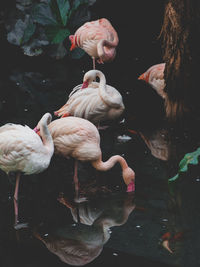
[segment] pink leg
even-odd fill
[[[75,192],[75,199],[78,200],[79,196],[79,188],[78,173],[78,160],[75,159],[74,174],[74,178]]]
[[[74,179],[75,191],[75,197],[74,201],[77,203],[79,203],[87,201],[87,198],[85,197],[80,197],[79,192],[79,187],[78,172],[78,160],[75,159],[74,175]]]
[[[20,177],[21,175],[18,171],[16,178],[16,182],[14,196],[14,203],[15,219],[15,224],[19,223],[18,222],[18,195],[19,187]]]
[[[104,130],[108,128],[110,127],[105,125],[106,126],[100,126],[100,122],[99,121],[96,125],[97,129],[100,130]]]
[[[92,57],[93,63],[93,68],[95,71],[95,59],[96,58]]]
[[[106,130],[106,129],[110,127],[105,125],[106,126],[102,126],[98,125],[97,128],[99,130]]]

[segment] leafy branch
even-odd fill
[[[179,177],[180,177],[181,173],[189,171],[188,170],[188,168],[189,164],[196,165],[199,163],[198,158],[200,155],[200,146],[198,149],[193,152],[185,154],[185,155],[182,160],[181,160],[179,164],[179,168],[178,173],[174,176],[172,178],[168,179],[168,183],[170,191],[173,192],[173,183],[176,182]]]

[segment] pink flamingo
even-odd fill
[[[100,146],[100,136],[98,131],[94,124],[87,120],[81,118],[75,117],[67,117],[53,120],[48,126],[54,142],[55,153],[60,154],[67,158],[72,157],[77,160],[84,161],[90,161],[94,168],[100,171],[106,171],[110,169],[118,162],[121,166],[122,170],[122,174],[125,184],[128,185],[127,191],[135,191],[134,187],[135,175],[134,171],[129,167],[125,159],[118,155],[113,156],[105,162],[102,161],[102,154]],[[74,179],[76,196],[75,199],[78,199],[78,186],[77,167],[74,175]]]
[[[141,80],[143,80],[150,84],[162,98],[164,98],[166,97],[166,93],[164,92],[165,84],[164,75],[165,63],[160,63],[162,64],[158,64],[154,65],[147,69],[147,71],[140,75],[138,79]]]
[[[9,123],[4,125],[0,127],[0,168],[9,175],[9,172],[16,172],[16,182],[14,196],[15,218],[15,226],[18,222],[18,192],[19,184],[21,173],[24,173],[25,175],[29,175],[42,172],[49,166],[51,158],[54,152],[54,146],[52,138],[49,130],[47,125],[49,124],[52,118],[51,113],[45,113],[42,117],[37,126],[37,129],[39,129],[41,134],[41,139],[31,128],[19,124],[15,124]]]
[[[60,117],[72,116],[84,118],[90,121],[95,124],[98,124],[102,121],[113,120],[120,116],[123,112],[125,108],[123,102],[122,96],[115,88],[111,86],[106,84],[106,80],[105,76],[101,71],[97,70],[89,70],[84,76],[83,80],[83,84],[76,86],[70,94],[68,100],[65,105],[55,112],[54,114]],[[95,82],[97,77],[99,76],[100,82]],[[86,88],[83,90],[81,89]]]
[[[77,29],[74,35],[70,35],[69,38],[72,44],[70,50],[72,50],[79,47],[92,57],[93,63],[93,69],[95,69],[95,60],[96,58],[98,63],[103,63],[108,61],[112,61],[115,57],[116,53],[116,48],[119,41],[117,33],[109,21],[108,19],[102,18],[95,21],[87,22]]]

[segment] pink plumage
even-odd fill
[[[149,68],[142,74],[138,77],[139,80],[143,80],[150,84],[162,98],[165,98],[166,94],[164,91],[165,85],[164,75],[165,63],[160,63],[162,64],[157,64],[152,66]]]
[[[90,161],[94,168],[100,171],[106,171],[110,169],[118,162],[121,166],[122,170],[122,174],[125,184],[129,185],[132,181],[135,182],[135,174],[133,170],[129,167],[125,159],[118,155],[113,156],[105,162],[102,161],[102,154],[100,146],[100,136],[98,131],[94,124],[87,120],[81,118],[73,117],[67,117],[52,121],[48,126],[53,139],[54,144],[55,148],[55,152],[62,155],[66,157],[72,157],[77,160],[84,161]]]
[[[87,22],[77,29],[74,35],[70,35],[69,38],[72,44],[70,50],[72,50],[77,47],[79,47],[84,50],[87,54],[91,56],[93,60],[93,68],[95,68],[95,60],[96,58],[98,63],[103,63],[108,61],[112,61],[115,57],[116,53],[116,48],[118,44],[119,40],[118,35],[116,31],[111,24],[110,21],[104,18],[102,18],[95,21]]]
[[[83,84],[76,86],[71,93],[65,105],[55,112],[55,115],[65,117],[70,115],[72,116],[84,118],[90,121],[95,124],[97,124],[103,121],[113,120],[119,117],[123,112],[125,108],[124,106],[122,97],[118,90],[111,86],[106,84],[106,80],[105,76],[101,71],[97,70],[90,70],[84,75]],[[96,82],[96,77],[99,77],[100,82]],[[83,89],[84,86],[87,82],[87,87]]]
[[[18,124],[14,124],[10,123],[4,125],[0,127],[0,168],[9,175],[9,172],[17,172],[16,183],[14,196],[15,214],[15,222],[17,225],[18,219],[18,206],[17,202],[18,198],[18,190],[21,173],[24,173],[25,175],[29,175],[42,172],[49,166],[51,158],[53,154],[54,150],[54,146],[52,138],[48,129],[47,124],[51,122],[52,117],[50,113],[45,113],[39,122],[37,127],[40,131],[42,139],[29,127]]]

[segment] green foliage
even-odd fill
[[[200,146],[198,149],[193,152],[185,154],[184,158],[180,161],[179,165],[179,169],[177,174],[168,180],[169,188],[172,194],[174,190],[174,182],[176,182],[179,177],[181,173],[186,172],[188,170],[188,166],[189,164],[196,165],[198,164],[198,158],[200,155]]]
[[[90,14],[88,10],[89,4],[89,0],[46,0],[38,3],[38,1],[32,0],[30,7],[23,10],[26,20],[20,22],[23,27],[21,27],[20,31],[15,29],[10,32],[16,38],[11,38],[12,36],[11,34],[9,40],[12,44],[12,40],[16,39],[20,35],[19,39],[19,43],[14,43],[17,45],[28,47],[29,45],[32,49],[32,42],[38,45],[40,49],[40,44],[45,45],[49,44],[50,45],[60,44],[65,42],[64,46],[66,50],[65,54],[69,53],[74,58],[80,58],[85,52],[79,50],[73,53],[69,51],[70,42],[68,38],[70,34],[73,34],[77,27],[83,23],[89,20]]]
[[[57,25],[57,22],[55,17],[50,6],[48,4],[44,3],[41,3],[34,5],[31,13],[33,21],[38,23],[42,25]]]
[[[69,30],[65,28],[61,28],[57,26],[48,26],[50,27],[46,27],[45,32],[51,44],[56,44],[61,42],[64,41],[65,38],[70,35],[70,31]]]
[[[73,14],[73,12],[77,10],[80,6],[80,5],[84,3],[85,5],[88,1],[76,1],[78,0],[73,1],[72,7],[70,7],[70,3],[69,0],[50,0],[46,3],[40,3],[35,5],[32,11],[32,17],[33,21],[34,21],[44,26],[45,26],[45,32],[47,36],[47,37],[51,44],[59,43],[61,42],[70,35],[70,31],[68,27],[67,28],[67,23],[70,18]]]
[[[25,28],[23,36],[20,43],[23,44],[29,41],[29,40],[34,33],[36,29],[36,25],[34,24],[32,20],[29,20],[29,22],[26,28]]]

